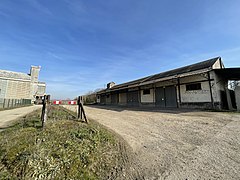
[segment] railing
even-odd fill
[[[6,109],[11,108],[24,106],[32,104],[31,103],[31,99],[6,99],[0,98],[0,109]]]

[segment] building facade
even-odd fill
[[[172,108],[197,108],[220,109],[230,109],[232,101],[231,102],[230,91],[228,88],[228,80],[233,80],[240,79],[240,68],[225,68],[220,57],[211,59],[187,66],[161,73],[118,85],[112,83],[109,87],[97,93],[97,101],[100,104],[115,105],[138,106],[153,106],[161,108],[169,107]],[[226,78],[227,71],[232,71],[236,72]]]
[[[17,72],[8,71],[4,70],[0,70],[0,99],[31,99],[33,103],[33,101],[35,101],[37,97],[39,98],[43,96],[45,94],[46,88],[46,84],[43,82],[39,82],[38,77],[39,79],[40,66],[31,66],[30,73],[31,74],[28,74]]]

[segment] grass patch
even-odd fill
[[[104,179],[113,178],[114,172],[119,168],[121,152],[119,152],[118,141],[113,134],[108,131],[97,124],[92,123],[86,124],[76,121],[64,120],[69,118],[69,114],[58,108],[52,109],[51,110],[44,130],[41,129],[40,114],[39,110],[32,113],[24,117],[10,128],[0,133],[0,179]]]

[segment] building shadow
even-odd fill
[[[107,105],[98,105],[94,104],[96,105],[85,105],[85,106],[93,108],[108,110],[120,112],[127,110],[131,111],[148,112],[158,112],[163,113],[176,114],[192,112],[198,112],[209,111],[205,109],[194,109],[184,108],[180,108],[158,107],[140,106],[127,106]]]

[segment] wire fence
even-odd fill
[[[29,105],[31,105],[31,99],[6,99],[0,98],[0,109],[6,109],[11,108],[24,106]]]

